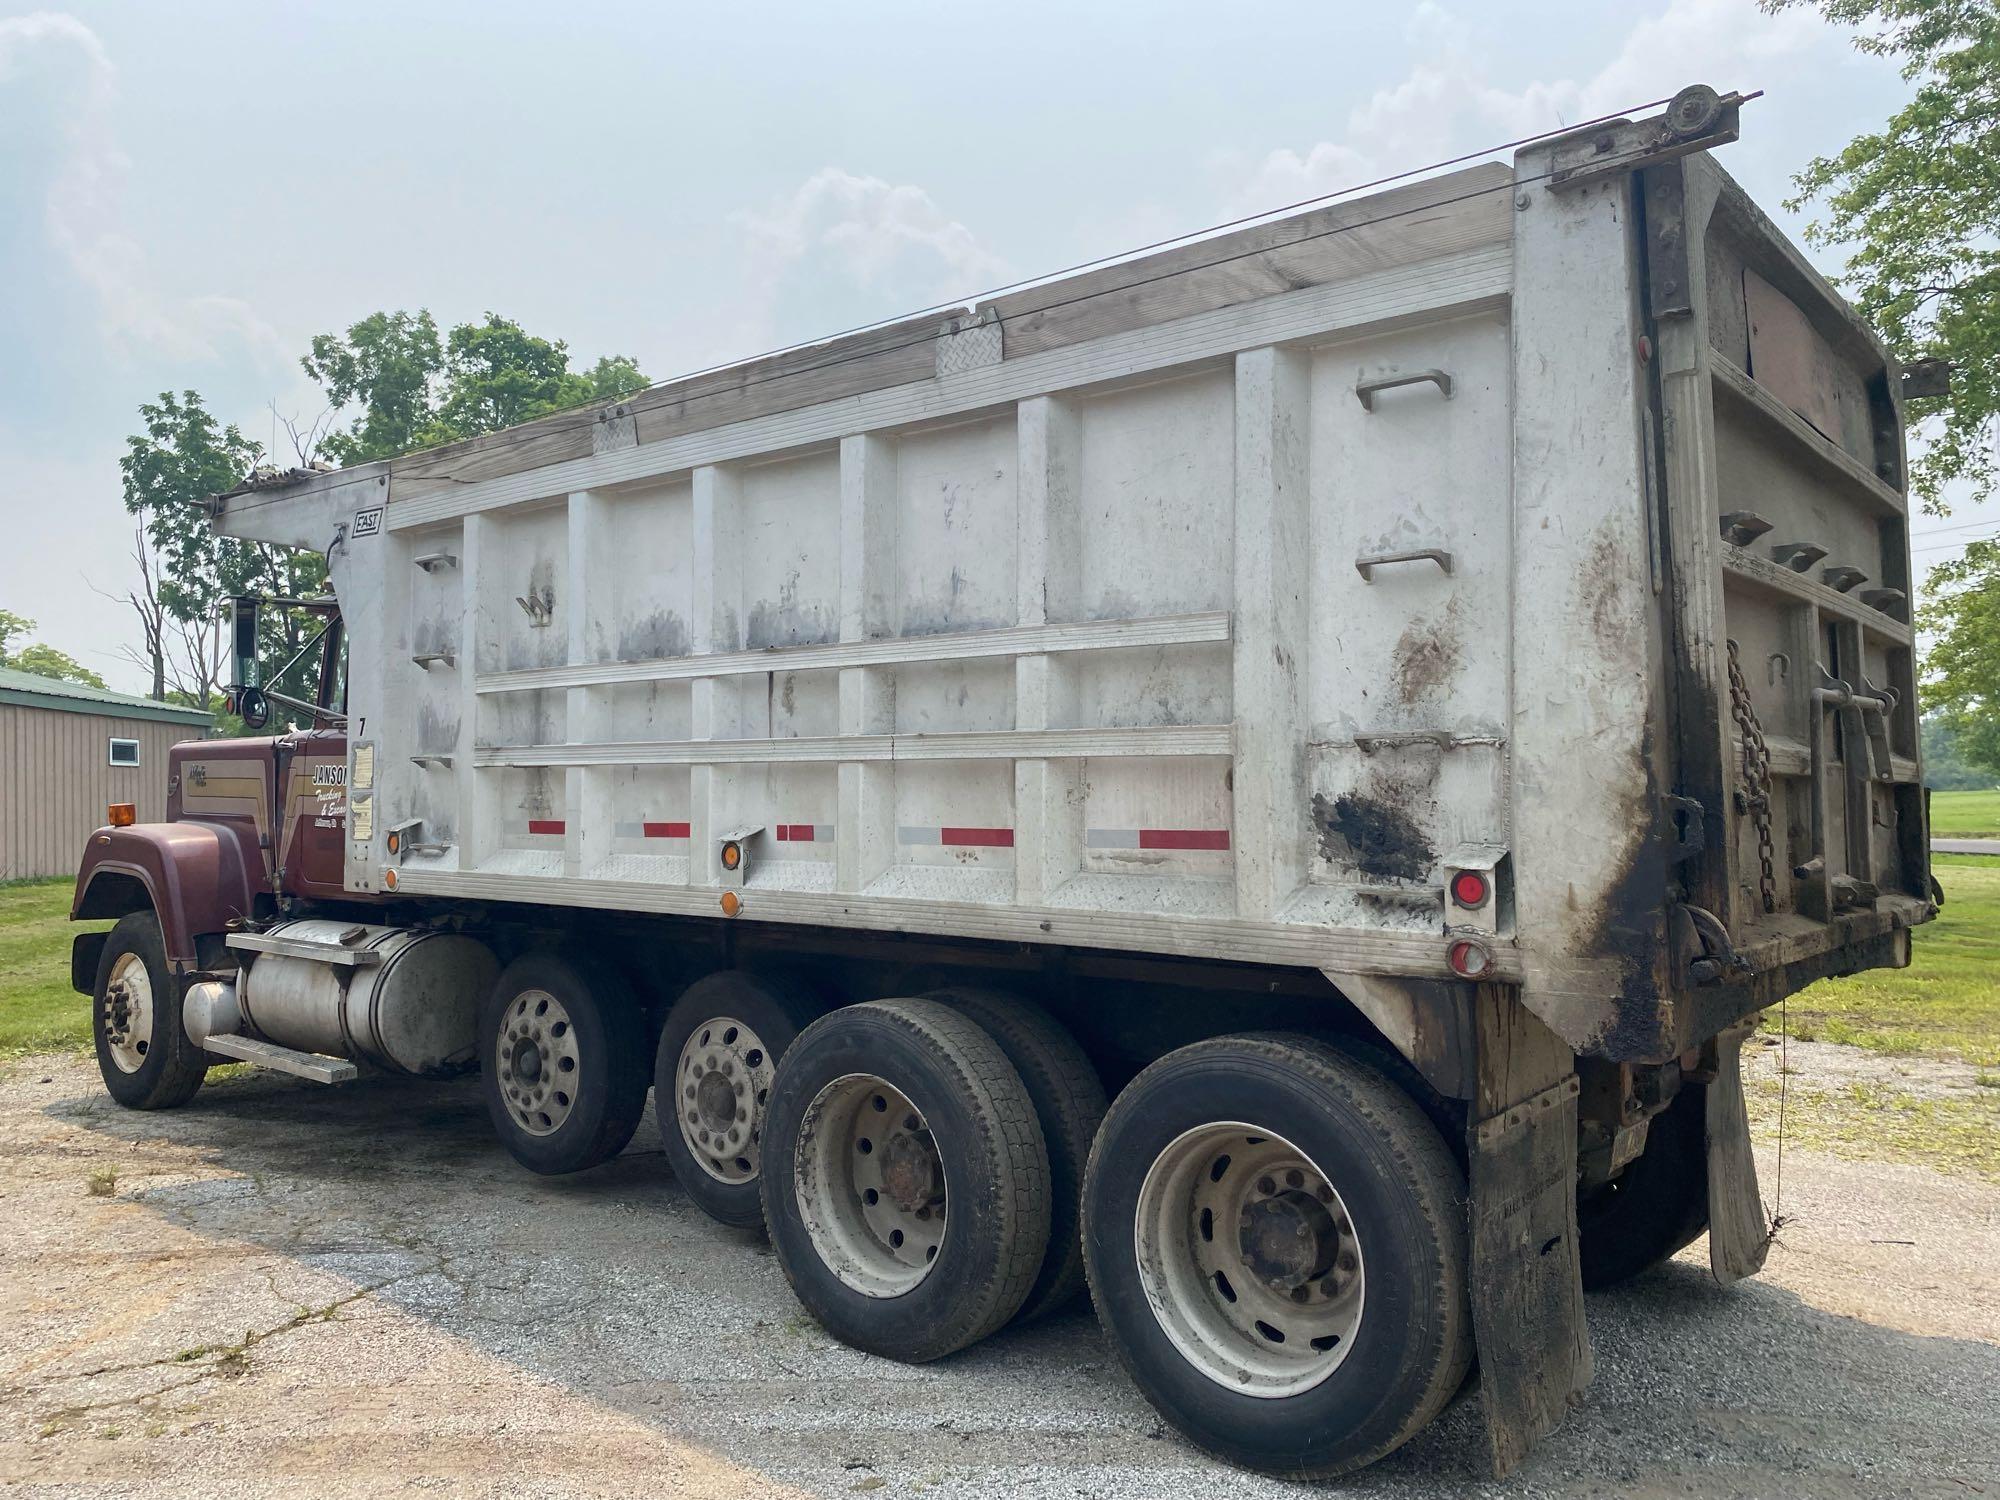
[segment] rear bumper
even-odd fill
[[[1775,930],[1737,950],[1748,967],[1718,983],[1680,992],[1675,1009],[1680,1051],[1700,1045],[1741,1017],[1769,1008],[1821,978],[1838,977],[1874,968],[1904,968],[1911,962],[1911,928],[1936,918],[1936,905],[1914,897],[1892,895],[1879,898],[1874,910],[1848,913],[1827,924],[1787,914],[1770,920]]]

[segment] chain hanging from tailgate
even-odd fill
[[[1750,698],[1749,690],[1740,666],[1738,643],[1732,638],[1727,643],[1729,685],[1732,715],[1742,735],[1743,798],[1756,830],[1760,865],[1759,892],[1764,913],[1776,912],[1776,891],[1771,820],[1771,789],[1770,752]]]

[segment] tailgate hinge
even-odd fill
[[[1740,106],[1757,95],[1720,94],[1706,85],[1694,84],[1679,91],[1663,114],[1638,121],[1620,120],[1581,130],[1557,143],[1547,184],[1551,191],[1560,191],[1631,172],[1738,140]]]

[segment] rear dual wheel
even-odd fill
[[[588,1169],[620,1153],[632,1137],[643,1112],[649,1080],[645,1059],[642,1009],[624,981],[608,965],[540,951],[517,959],[502,973],[481,1011],[479,1035],[483,1090],[497,1135],[519,1163],[540,1174],[557,1175]]]
[[[657,1046],[654,1063],[655,1109],[667,1161],[692,1201],[710,1217],[733,1227],[754,1228],[763,1222],[760,1183],[765,1115],[779,1060],[821,1008],[811,998],[786,985],[736,970],[706,975],[689,987],[669,1012]]]
[[[1077,1301],[1085,1287],[1080,1229],[1082,1184],[1092,1143],[1106,1112],[1107,1099],[1097,1072],[1073,1036],[1045,1009],[1016,995],[976,988],[952,988],[933,992],[930,998],[943,1001],[972,1019],[996,1042],[1018,1074],[1035,1109],[1047,1148],[1050,1172],[1050,1235],[1042,1267],[1016,1318],[1027,1322],[1057,1312]]]
[[[866,1351],[910,1362],[933,1361],[989,1335],[1015,1315],[1036,1285],[1049,1244],[1049,1158],[1033,1100],[1001,1046],[969,1017],[934,999],[895,999],[842,1008],[807,1027],[788,1051],[768,1099],[761,1178],[764,1213],[775,1253],[798,1299],[836,1338]]]
[[[1085,1257],[1098,1314],[1128,1372],[1154,1406],[1197,1445],[1235,1464],[1303,1477],[1327,1477],[1356,1470],[1395,1449],[1432,1419],[1461,1383],[1472,1358],[1463,1178],[1437,1131],[1415,1103],[1380,1072],[1318,1041],[1298,1036],[1241,1036],[1206,1041],[1175,1051],[1146,1069],[1114,1101],[1092,1151],[1083,1197]]]

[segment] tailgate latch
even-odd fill
[[[1734,974],[1748,972],[1752,966],[1736,950],[1723,923],[1706,909],[1680,902],[1671,908],[1670,921],[1671,950],[1682,967],[1686,983],[1691,987],[1715,984]]]

